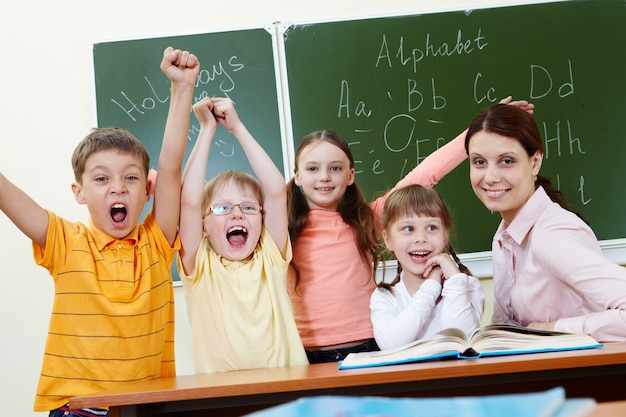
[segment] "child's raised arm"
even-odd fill
[[[36,244],[45,249],[46,239],[48,228],[48,213],[25,193],[19,188],[8,180],[4,175],[0,173],[0,208],[19,229]]]
[[[170,103],[158,165],[158,180],[155,187],[153,213],[156,220],[170,244],[173,244],[177,234],[180,210],[181,168],[187,141],[190,119],[190,112],[195,84],[199,71],[200,65],[196,56],[188,52],[169,47],[165,49],[160,67],[163,72],[171,81],[171,88]]]
[[[213,112],[218,122],[231,132],[237,139],[242,147],[264,191],[265,199],[262,203],[263,207],[263,216],[264,226],[284,256],[288,239],[288,222],[286,196],[286,183],[284,178],[269,156],[248,131],[240,120],[230,99],[224,98],[213,98],[214,108]]]
[[[197,251],[203,238],[203,215],[201,207],[211,144],[217,127],[217,122],[213,114],[213,102],[209,96],[194,105],[193,110],[200,124],[200,130],[197,140],[187,161],[183,177],[181,196],[181,208],[179,230],[181,242],[180,257],[185,273],[192,276],[195,271],[195,259]]]
[[[406,185],[417,184],[427,187],[432,187],[467,158],[467,154],[465,150],[465,139],[467,128],[454,139],[447,144],[430,154],[402,179],[387,193],[372,203],[373,210],[380,216],[384,207],[384,203],[391,192]],[[499,101],[502,104],[507,104],[522,108],[528,113],[533,114],[534,110],[534,105],[524,100],[513,101],[511,95]]]

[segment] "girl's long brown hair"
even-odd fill
[[[370,266],[371,277],[374,278],[376,267],[380,259],[380,254],[378,238],[380,229],[374,212],[366,200],[359,186],[355,182],[349,185],[339,203],[338,209],[343,221],[351,227],[355,234],[355,242],[363,261]],[[310,209],[305,195],[292,177],[288,184],[287,196],[289,220],[289,230],[291,242],[295,242],[305,226],[307,215]],[[303,138],[295,154],[295,172],[298,173],[300,156],[304,149],[313,144],[323,141],[327,142],[341,149],[349,159],[350,168],[354,168],[354,158],[347,142],[335,132],[330,130],[314,131]],[[296,264],[292,261],[291,265],[296,272],[296,286],[299,280],[299,270]]]

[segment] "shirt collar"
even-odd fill
[[[497,234],[498,240],[501,240],[503,235],[508,235],[519,245],[521,244],[533,227],[537,220],[552,202],[546,193],[543,187],[539,186],[517,214],[511,223],[507,225],[503,220]]]
[[[125,237],[121,239],[117,239],[98,229],[94,225],[92,219],[89,219],[90,225],[90,230],[93,236],[95,243],[99,250],[103,250],[108,246],[117,241],[123,241],[127,242],[132,245],[136,244],[138,240],[138,225]]]

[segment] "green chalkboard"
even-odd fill
[[[294,25],[283,30],[294,146],[308,133],[320,129],[335,129],[350,142],[357,161],[357,181],[371,198],[390,188],[427,155],[462,131],[479,111],[509,95],[534,102],[536,118],[545,140],[547,149],[542,172],[556,182],[572,207],[583,214],[601,240],[626,237],[626,190],[623,185],[626,172],[626,5],[624,1],[581,0],[440,13]],[[473,194],[468,179],[468,165],[466,161],[435,186],[451,207],[455,217],[457,251],[465,253],[491,250],[491,239],[500,219],[498,214],[489,213]]]
[[[149,153],[153,167],[157,165],[169,103],[169,81],[159,68],[164,49],[168,46],[190,51],[199,57],[201,69],[197,82],[194,101],[210,96],[230,97],[235,104],[239,117],[267,152],[280,170],[284,169],[277,84],[275,74],[273,38],[265,28],[247,30],[99,43],[94,45],[93,51],[98,127],[115,126],[126,128],[144,143]],[[224,170],[235,169],[253,172],[243,151],[234,137],[220,126],[215,137],[209,160],[207,179]],[[196,140],[199,128],[197,121],[191,112],[191,125],[188,137],[186,159]],[[174,264],[171,270],[175,281],[180,280]],[[144,210],[143,217],[151,207],[149,203]]]
[[[265,148],[282,173],[284,167],[277,90],[274,63],[273,38],[265,27],[236,31],[109,42],[95,44],[93,50],[98,126],[118,126],[128,129],[145,144],[149,152],[152,164],[156,169],[169,103],[169,81],[159,68],[164,49],[168,46],[189,51],[197,55],[201,64],[201,70],[197,81],[194,102],[208,96],[227,96],[233,100],[240,118],[260,144]],[[209,161],[208,178],[226,169],[238,169],[253,173],[245,155],[235,138],[220,126],[217,131]],[[191,112],[191,125],[188,137],[187,156],[191,150],[199,129],[197,121]]]

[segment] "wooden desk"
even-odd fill
[[[215,374],[181,376],[174,378],[159,379],[130,384],[122,388],[70,399],[70,407],[75,408],[94,406],[109,406],[111,417],[130,417],[185,412],[179,415],[193,416],[192,411],[220,408],[218,416],[237,416],[258,409],[312,395],[375,395],[421,397],[480,395],[538,391],[562,385],[568,397],[591,397],[600,402],[626,400],[626,393],[622,385],[626,378],[626,343],[612,343],[598,349],[495,357],[489,358],[439,361],[339,371],[336,363],[321,364],[297,367],[249,370]]]
[[[617,401],[611,402],[599,403],[594,411],[584,417],[621,417],[626,416],[626,401]]]

